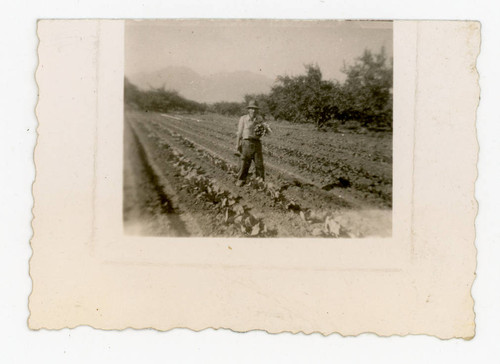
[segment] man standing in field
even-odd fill
[[[258,113],[259,108],[257,102],[253,100],[247,105],[248,114],[241,117],[239,120],[237,136],[237,150],[241,155],[241,163],[236,184],[237,186],[241,186],[245,183],[252,160],[254,160],[256,177],[264,178],[264,167],[261,142],[260,138],[270,130],[263,122],[262,117]]]

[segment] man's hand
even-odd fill
[[[238,140],[237,143],[236,147],[236,151],[239,153],[241,153],[242,149],[241,140]]]
[[[240,156],[241,156],[242,147],[240,143],[239,142],[236,148],[236,152],[234,154],[239,157]]]

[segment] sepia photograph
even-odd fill
[[[129,20],[125,22],[125,32],[123,221],[125,234],[145,236],[208,237],[305,237],[343,238],[392,237],[393,74],[393,29],[391,21],[223,20],[176,20]]]

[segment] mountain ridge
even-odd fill
[[[268,93],[274,81],[266,76],[249,71],[242,70],[227,72],[219,72],[205,76],[200,74],[188,67],[182,66],[169,66],[156,71],[136,73],[126,76],[129,81],[141,89],[145,90],[153,88],[165,88],[169,90],[175,90],[184,97],[199,102],[211,103],[216,102],[223,101],[242,102],[245,94],[262,93]]]

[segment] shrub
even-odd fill
[[[184,98],[177,91],[171,90],[166,90],[165,87],[157,88],[145,91],[140,90],[125,77],[124,88],[124,100],[126,104],[135,106],[144,111],[170,112],[175,111],[198,112],[202,112],[206,110],[206,105]]]

